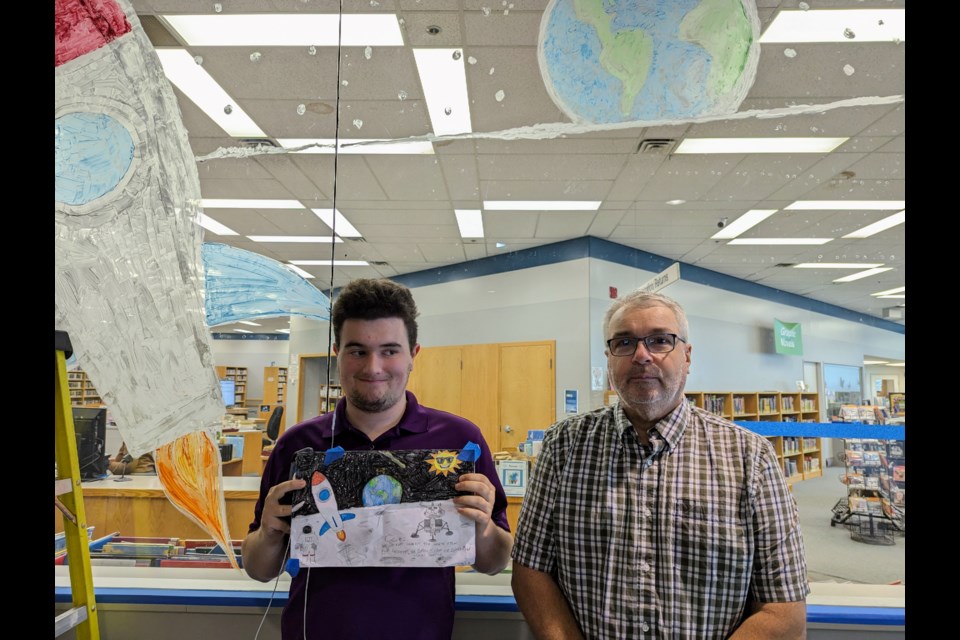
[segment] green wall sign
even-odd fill
[[[803,355],[802,344],[802,336],[800,323],[789,323],[774,319],[774,340],[776,353],[787,355]]]

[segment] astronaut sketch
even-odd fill
[[[295,547],[300,551],[300,558],[305,563],[314,564],[316,557],[316,552],[319,545],[319,538],[312,530],[312,526],[306,525],[303,528],[303,534]]]
[[[431,542],[436,541],[436,535],[441,531],[446,530],[446,535],[450,536],[454,534],[449,525],[443,518],[443,507],[438,503],[428,503],[423,511],[425,518],[418,525],[417,530],[410,536],[413,538],[418,538],[421,531],[427,532],[430,536]]]

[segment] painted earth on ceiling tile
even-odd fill
[[[735,113],[754,81],[759,57],[760,25],[754,0],[551,0],[541,21],[538,51],[541,73],[551,98],[568,117],[578,123],[607,123],[670,120]]]

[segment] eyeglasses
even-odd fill
[[[615,356],[634,356],[640,342],[642,342],[649,353],[654,354],[664,354],[672,352],[675,348],[677,340],[686,343],[686,340],[673,333],[662,333],[639,337],[625,336],[611,339],[606,342],[610,353]]]

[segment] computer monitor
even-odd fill
[[[98,478],[105,476],[108,468],[107,460],[108,456],[105,451],[106,435],[107,411],[106,407],[73,407],[72,411],[81,479],[86,480]]]
[[[233,406],[236,402],[235,398],[236,394],[235,385],[235,381],[231,379],[220,380],[221,395],[226,407]]]

